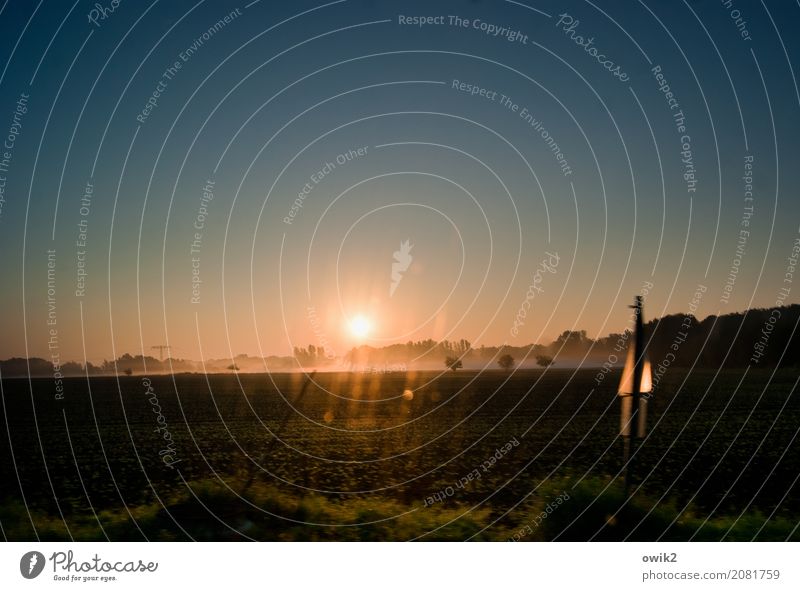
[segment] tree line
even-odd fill
[[[366,346],[353,348],[340,358],[328,356],[322,346],[312,344],[295,348],[291,356],[254,357],[242,354],[230,359],[212,359],[201,362],[184,359],[170,358],[162,361],[150,356],[125,354],[114,360],[97,364],[68,361],[55,368],[50,361],[40,358],[14,358],[0,361],[2,377],[53,376],[55,370],[66,376],[209,372],[207,373],[282,371],[314,367],[337,369],[391,368],[439,367],[443,364],[450,368],[497,366],[504,370],[520,364],[543,366],[572,364],[601,365],[612,359],[614,365],[622,364],[630,332],[615,333],[596,339],[590,338],[584,330],[566,330],[549,344],[486,346],[475,347],[466,339],[436,341],[432,339],[414,341],[377,348]],[[797,330],[800,319],[800,303],[781,307],[752,309],[745,312],[706,317],[702,321],[690,314],[677,314],[651,320],[644,325],[649,357],[654,367],[668,359],[670,367],[798,367],[800,363],[800,337]]]

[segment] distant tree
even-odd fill
[[[575,331],[566,330],[561,333],[557,338],[555,343],[561,344],[569,342],[582,342],[587,340],[587,333],[585,330]]]
[[[235,364],[231,364],[226,367],[227,370],[234,371],[238,371],[239,369],[239,367]]]
[[[591,346],[593,342],[592,339],[588,338],[585,330],[573,331],[568,330],[561,333],[551,345],[551,350],[556,350],[563,355],[579,355],[586,352]]]
[[[295,358],[298,364],[302,366],[312,365],[314,362],[314,357],[310,353],[308,349],[300,347],[293,347],[293,353]],[[316,353],[316,350],[312,344],[312,348]]]
[[[453,371],[460,369],[463,365],[461,360],[455,357],[447,356],[445,360],[445,365]]]
[[[498,359],[497,363],[503,370],[507,370],[511,369],[514,365],[515,361],[513,357],[509,354],[504,354]]]
[[[536,361],[538,365],[545,368],[550,366],[554,364],[553,358],[545,355],[536,355]]]
[[[65,376],[79,376],[84,373],[84,369],[79,363],[70,361],[61,364],[61,373]]]
[[[124,370],[124,374],[127,376],[128,376],[132,375],[133,371],[131,368],[127,368]]]

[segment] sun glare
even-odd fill
[[[350,331],[353,336],[359,338],[364,338],[369,334],[371,327],[370,321],[364,315],[359,315],[352,318],[349,324]]]

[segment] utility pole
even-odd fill
[[[163,362],[163,354],[165,350],[169,351],[172,347],[168,345],[160,345],[156,346],[152,346],[151,349],[158,349],[159,351],[159,355],[160,355],[159,359]]]

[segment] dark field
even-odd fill
[[[7,431],[0,444],[2,495],[1,522],[6,539],[66,538],[87,539],[506,539],[775,539],[796,538],[800,507],[798,489],[800,408],[794,371],[729,371],[667,372],[650,403],[649,433],[636,456],[633,502],[624,505],[621,491],[622,443],[619,437],[618,372],[612,372],[596,387],[597,369],[540,371],[386,374],[319,373],[301,397],[302,374],[152,376],[152,396],[141,376],[65,380],[64,400],[55,400],[52,380],[4,379],[2,416]],[[544,521],[535,517],[564,492],[568,497]],[[163,416],[161,433],[154,404],[156,397]],[[166,450],[165,431],[173,438],[172,450]]]

